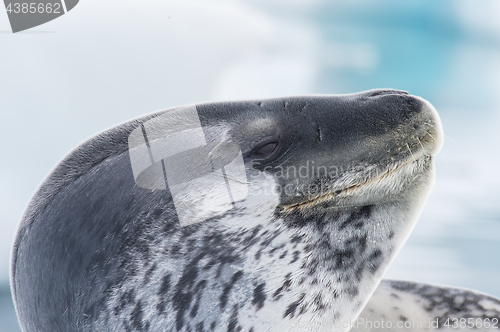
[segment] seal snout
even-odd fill
[[[419,119],[424,126],[426,131],[424,136],[422,137],[421,142],[426,153],[430,155],[434,155],[439,152],[442,147],[443,143],[443,131],[441,121],[439,116],[436,110],[432,104],[426,100],[419,97],[414,97],[421,102],[420,110]]]
[[[430,157],[436,154],[441,148],[443,144],[443,132],[441,122],[438,114],[432,104],[426,100],[417,96],[408,96],[409,102],[412,106],[409,109],[411,115],[407,119],[399,132],[405,139],[398,145],[404,144],[409,152],[411,159],[416,160],[424,156]]]

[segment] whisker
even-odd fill
[[[454,142],[455,142],[451,137],[443,133],[443,136],[453,141]],[[425,123],[429,126],[435,130],[437,129],[432,125],[433,124],[428,123]],[[436,142],[436,139],[429,133],[428,132],[429,136],[431,136]]]
[[[455,143],[455,140],[449,136],[445,134],[443,134],[443,136],[449,139],[453,142]]]
[[[416,161],[416,160],[407,142],[406,145],[414,161]]]
[[[421,146],[423,150],[424,156],[430,156],[429,153],[428,155],[423,145],[418,137],[417,136],[417,140]]]
[[[428,131],[427,134],[428,135],[437,143],[437,141]]]

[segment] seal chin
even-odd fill
[[[384,172],[375,176],[367,181],[348,188],[338,195],[336,199],[335,205],[339,207],[356,206],[385,203],[389,201],[400,200],[409,191],[413,191],[417,193],[429,187],[434,178],[434,170],[432,157],[428,155],[424,155],[415,160],[411,159],[399,164],[394,165]]]
[[[367,179],[346,187],[332,186],[338,188],[326,193],[312,197],[305,201],[293,204],[286,205],[282,205],[282,212],[291,212],[297,209],[310,209],[314,207],[330,208],[342,209],[382,203],[395,199],[408,190],[416,190],[427,187],[433,179],[434,171],[432,156],[422,153],[415,159],[416,155],[401,162],[388,167],[383,171],[373,169],[373,175]]]

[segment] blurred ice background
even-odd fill
[[[11,34],[6,12],[0,9],[0,113],[1,117],[0,212],[0,332],[19,331],[8,287],[9,252],[16,226],[30,197],[50,170],[67,152],[85,139],[106,128],[146,113],[182,104],[225,99],[258,98],[314,93],[349,93],[374,88],[398,88],[423,97],[432,102],[441,115],[446,137],[444,148],[436,159],[438,175],[435,188],[415,230],[387,273],[387,278],[402,279],[472,288],[500,297],[500,129],[500,2],[493,0],[472,1],[396,0],[375,1],[277,0],[228,1],[212,0],[154,1],[83,0],[67,15],[26,32]]]

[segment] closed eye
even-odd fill
[[[276,142],[270,142],[272,143],[267,143],[267,144],[259,148],[254,152],[252,154],[253,156],[258,157],[264,157],[268,156],[273,153],[276,149],[278,143]]]

